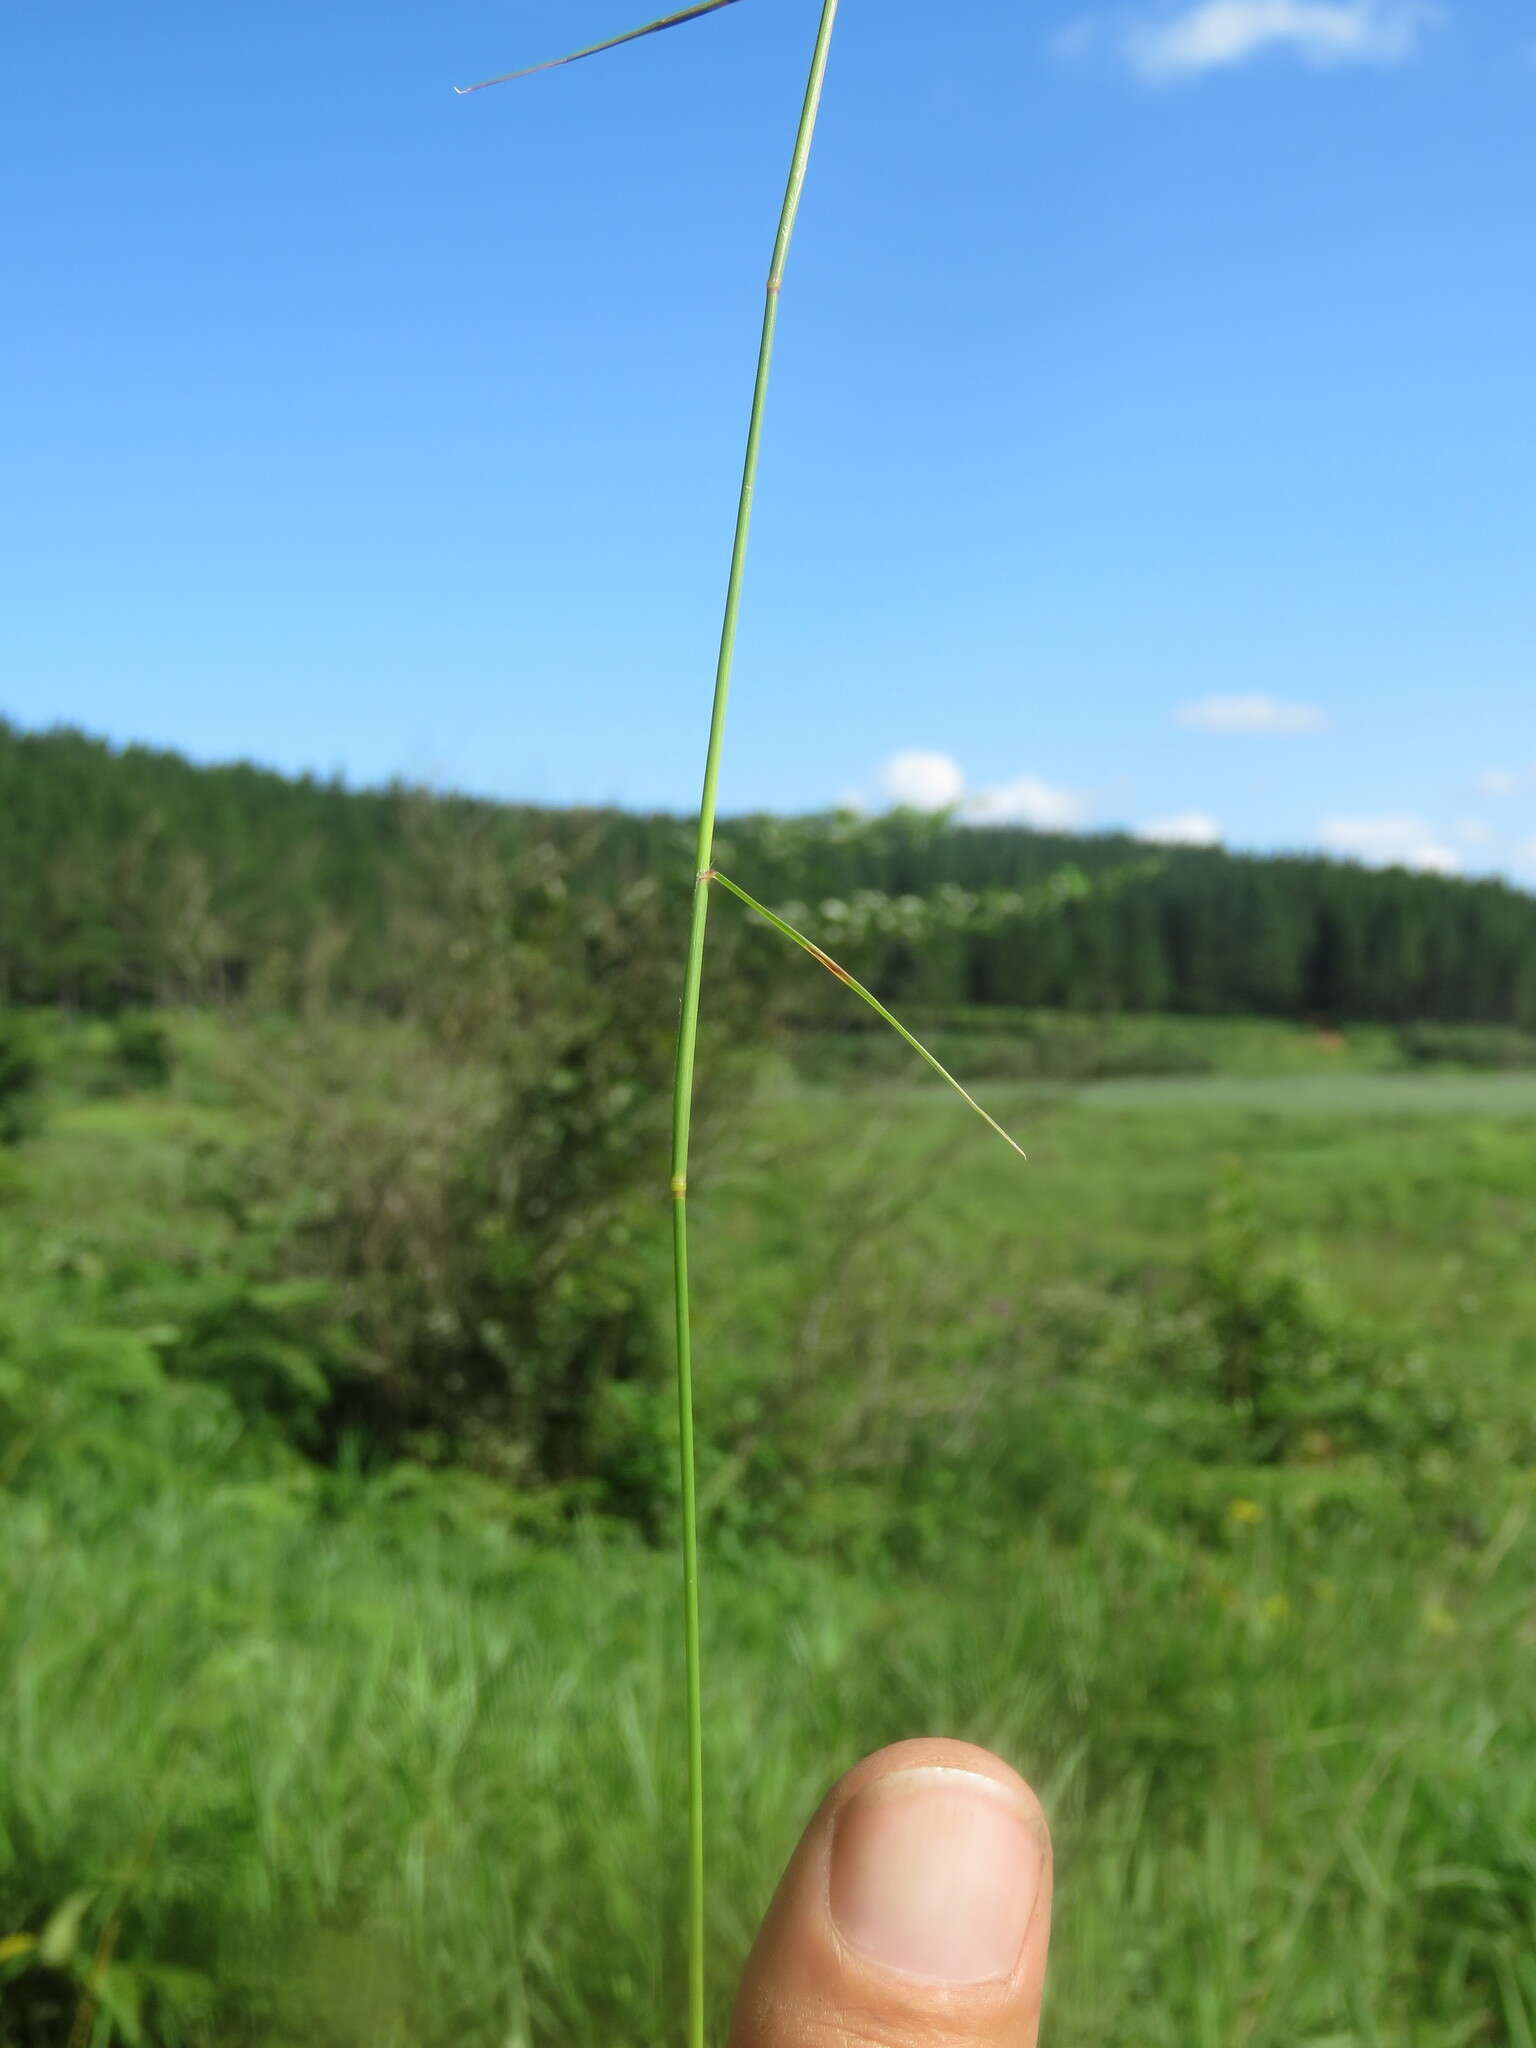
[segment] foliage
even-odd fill
[[[161,1087],[170,1081],[174,1068],[174,1042],[166,1025],[152,1016],[129,1014],[118,1019],[114,1028],[113,1050],[116,1061],[129,1085],[143,1087]]]
[[[886,817],[736,818],[722,828],[718,863],[765,903],[803,908],[791,922],[852,955],[844,963],[902,1013],[922,1005],[1285,1017],[1319,1022],[1428,1020],[1536,1029],[1536,899],[1500,883],[1366,870],[1319,859],[1253,859],[1202,848],[1149,849],[1123,836],[1046,834],[897,812]],[[458,844],[477,862],[488,845],[511,867],[552,848],[575,900],[612,898],[643,879],[680,904],[693,880],[692,830],[677,819],[606,812],[541,812],[395,788],[361,791],[236,765],[206,769],[146,748],[113,749],[76,732],[26,733],[0,721],[0,1000],[114,1011],[127,1006],[250,996],[313,1014],[340,1000],[412,1013],[422,992],[401,970],[401,901],[421,904],[445,849]],[[812,1020],[836,1015],[826,991],[800,1001]]]
[[[862,1142],[855,1113],[816,1101],[779,1151],[784,1112],[743,1132],[737,1177],[716,1188],[702,1282],[711,1475],[737,1455],[737,1487],[711,1501],[708,1703],[718,1867],[710,1946],[714,2018],[796,1829],[833,1772],[862,1750],[928,1725],[1003,1748],[1040,1783],[1057,1823],[1062,1901],[1050,2026],[1062,2048],[1183,2048],[1190,2040],[1517,2040],[1536,2016],[1536,1830],[1528,1630],[1536,1500],[1527,1405],[1529,1246],[1507,1198],[1530,1179],[1527,1133],[1434,1127],[1444,1170],[1404,1186],[1424,1129],[1281,1127],[1259,1171],[1213,1191],[1208,1164],[1245,1126],[1056,1113],[1007,1234],[994,1230],[989,1149],[935,1150],[935,1104]],[[505,2048],[505,2043],[654,2043],[677,2011],[682,1858],[656,1842],[682,1784],[674,1700],[675,1566],[611,1528],[539,1529],[506,1486],[413,1465],[317,1468],[259,1425],[222,1368],[212,1385],[164,1363],[169,1305],[195,1275],[130,1273],[98,1220],[99,1257],[38,1258],[56,1228],[48,1156],[75,1143],[68,1114],[38,1153],[33,1188],[0,1237],[8,1304],[0,1341],[0,2039],[54,2048],[86,2014],[100,2048]],[[1288,1237],[1327,1146],[1330,1243],[1366,1259],[1339,1300]],[[1363,1287],[1384,1227],[1432,1274],[1397,1322]],[[1113,1266],[1093,1240],[1136,1157],[1157,1161]],[[844,1165],[809,1214],[790,1166],[817,1133]],[[1468,1328],[1438,1262],[1475,1257],[1482,1305]],[[116,1103],[91,1112],[83,1140],[134,1127]],[[1252,1389],[1285,1392],[1298,1370],[1303,1394],[1275,1423]],[[745,1240],[759,1249],[745,1287],[721,1285]],[[736,1496],[747,1465],[759,1508],[749,1526]]]
[[[1006,1013],[978,1009],[964,1012],[911,1013],[913,1027],[955,1072],[993,1080],[1082,1082],[1122,1076],[1203,1075],[1213,1070],[1217,1055],[1204,1044],[1205,1033],[1178,1020],[1118,1019],[1073,1017],[1059,1013]],[[797,1075],[815,1082],[845,1087],[869,1083],[911,1082],[911,1052],[884,1032],[868,1029],[857,1015],[852,1023],[797,1029],[786,1042]]]
[[[39,1093],[45,1070],[39,1034],[29,1018],[21,1014],[0,1012],[0,1144],[15,1144],[36,1130],[40,1117]]]
[[[7,1508],[0,1657],[22,1682],[0,1697],[5,1754],[0,1892],[12,1940],[2,2004],[13,2039],[64,2039],[112,1930],[113,2039],[174,2048],[212,2040],[238,2048],[656,2042],[676,2009],[678,1862],[656,1848],[656,1821],[681,1784],[671,1710],[673,1575],[666,1561],[608,1541],[534,1550],[483,1506],[434,1481],[360,1486],[344,1504],[265,1488],[103,1499],[89,1523],[68,1527],[33,1503]],[[850,1576],[817,1563],[716,1564],[709,1704],[720,1879],[711,1936],[715,2014],[794,1832],[840,1762],[925,1720],[1005,1749],[1040,1781],[1056,1816],[1063,1868],[1052,2031],[1065,2048],[1233,2039],[1247,2023],[1266,2041],[1345,2038],[1362,2017],[1384,2036],[1446,2048],[1468,2035],[1515,2039],[1532,1995],[1530,1721],[1516,1586],[1466,1550],[1437,1574],[1441,1607],[1426,1611],[1419,1576],[1365,1532],[1321,1541],[1302,1515],[1232,1523],[1219,1547],[1155,1546],[1107,1499],[1083,1548],[1065,1552],[1024,1531],[988,1554],[956,1547],[940,1583]]]
[[[666,968],[671,906],[649,879],[571,902],[567,862],[552,848],[508,863],[495,843],[446,833],[417,844],[422,893],[398,913],[399,963],[415,991],[416,1021],[380,1029],[323,1016],[288,1033],[269,1025],[265,1059],[240,1062],[229,1085],[262,1105],[262,1137],[241,1159],[239,1205],[247,1232],[266,1232],[268,1278],[312,1283],[350,1340],[310,1347],[326,1382],[317,1414],[331,1456],[348,1440],[440,1461],[456,1458],[654,1525],[671,1495],[671,1413],[656,1282],[661,1175],[676,1014]],[[747,1071],[763,1016],[746,975],[711,1029],[702,1128],[708,1138],[711,1105]],[[419,829],[436,835],[439,819],[425,812]]]
[[[710,1953],[715,2020],[783,1856],[826,1781],[861,1750],[928,1726],[1001,1747],[1040,1783],[1057,1826],[1062,1904],[1050,2025],[1059,2048],[1388,2040],[1436,2048],[1524,2038],[1536,2022],[1536,1736],[1531,1695],[1536,1249],[1531,1092],[1518,1078],[1392,1074],[1388,1033],[1334,1050],[1284,1026],[1146,1021],[1245,1077],[1017,1088],[999,1106],[1030,1145],[1026,1170],[935,1090],[890,1088],[844,1101],[783,1076],[763,1105],[716,1047],[706,1065],[734,1116],[700,1160],[697,1278],[715,1888]],[[671,1421],[660,1377],[584,1341],[607,1311],[575,1276],[611,1272],[622,1319],[630,1277],[665,1253],[665,1195],[629,1166],[651,1143],[671,905],[642,880],[569,919],[562,860],[490,861],[454,852],[393,914],[414,1013],[176,1014],[170,1081],[97,1083],[115,1028],[43,1024],[51,1119],[6,1165],[0,1242],[0,2041],[28,2048],[192,2048],[491,2048],[654,2043],[679,2009],[683,1860],[662,1825],[684,1783],[675,1701],[676,1566],[643,1539],[669,1512]],[[544,1262],[520,1348],[492,1349],[459,1302],[515,1317],[533,1263]],[[488,1417],[471,1431],[430,1374],[480,1370]],[[483,925],[484,955],[451,957]]]
[[[887,1265],[897,1214],[882,1215],[870,1240],[849,1231],[820,1283],[812,1335],[786,1385],[739,1384],[707,1407],[720,1522],[742,1541],[834,1554],[877,1571],[894,1556],[936,1570],[952,1549],[957,1515],[972,1542],[1032,1524],[1071,1542],[1087,1540],[1107,1475],[1127,1510],[1206,1539],[1218,1533],[1234,1490],[1355,1525],[1367,1506],[1451,1526],[1464,1511],[1462,1463],[1477,1433],[1476,1406],[1417,1349],[1383,1339],[1339,1302],[1305,1249],[1276,1247],[1255,1213],[1218,1204],[1214,1222],[1181,1261],[1047,1286],[1020,1315],[1004,1297],[982,1308],[964,1296],[972,1265],[949,1287],[926,1272],[913,1286]],[[1514,1460],[1536,1459],[1536,1432],[1506,1413],[1497,1440]]]
[[[1536,1067],[1536,1033],[1499,1026],[1472,1026],[1417,1023],[1404,1028],[1399,1037],[1406,1060],[1423,1066],[1452,1065],[1498,1070],[1528,1069]]]

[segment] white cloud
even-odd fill
[[[964,804],[963,817],[972,824],[1021,824],[1043,830],[1070,831],[1078,829],[1086,820],[1089,804],[1081,793],[1052,785],[1027,773],[995,787],[975,792]]]
[[[1487,847],[1493,842],[1495,835],[1493,829],[1485,820],[1470,817],[1458,820],[1455,828],[1456,836],[1463,844],[1473,847]]]
[[[1479,776],[1478,787],[1482,794],[1493,797],[1506,797],[1513,794],[1519,787],[1521,778],[1515,772],[1501,769],[1491,769]]]
[[[956,810],[963,822],[974,824],[1021,824],[1043,830],[1076,830],[1086,822],[1090,804],[1084,795],[1028,774],[968,793],[965,773],[952,756],[941,752],[912,749],[891,755],[880,771],[880,786],[888,803],[926,811]],[[859,807],[851,792],[844,802]]]
[[[1223,836],[1221,825],[1206,813],[1188,812],[1145,823],[1138,829],[1137,836],[1147,842],[1167,845],[1212,846],[1219,844]]]
[[[1373,866],[1396,866],[1427,872],[1450,874],[1459,872],[1463,863],[1458,853],[1425,821],[1409,814],[1359,818],[1333,818],[1324,821],[1318,836],[1328,850]]]
[[[881,771],[881,784],[884,792],[893,804],[920,810],[941,810],[953,807],[964,796],[966,777],[954,758],[939,752],[907,749],[890,757]]]
[[[1195,730],[1228,734],[1297,735],[1325,730],[1331,722],[1325,712],[1312,705],[1275,699],[1261,694],[1212,697],[1183,704],[1177,712],[1178,723]]]
[[[1316,66],[1356,62],[1393,63],[1412,55],[1424,30],[1438,20],[1440,9],[1428,0],[1199,0],[1199,4],[1153,19],[1133,22],[1123,30],[1120,48],[1132,67],[1147,79],[1160,82],[1238,66],[1266,53],[1285,50]]]

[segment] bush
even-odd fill
[[[131,1014],[118,1020],[113,1029],[113,1057],[122,1074],[132,1086],[147,1089],[163,1087],[171,1080],[175,1064],[174,1046],[169,1030],[155,1018],[141,1014]]]
[[[1187,1258],[1173,1266],[1139,1266],[1033,1295],[1023,1316],[1009,1299],[956,1298],[945,1276],[920,1260],[892,1269],[888,1216],[875,1216],[866,1257],[851,1228],[812,1294],[803,1331],[788,1339],[795,1365],[775,1386],[709,1384],[704,1399],[712,1469],[732,1476],[721,1520],[742,1538],[834,1553],[865,1565],[939,1558],[960,1528],[1001,1541],[1021,1526],[1046,1528],[1066,1542],[1090,1541],[1104,1514],[1132,1513],[1150,1528],[1221,1546],[1234,1497],[1340,1519],[1368,1500],[1388,1519],[1415,1511],[1465,1520],[1465,1495],[1441,1482],[1462,1471],[1476,1432],[1467,1392],[1417,1352],[1373,1335],[1334,1299],[1306,1248],[1273,1237],[1240,1205],[1221,1204]],[[1530,1435],[1511,1454],[1536,1452]]]
[[[1171,1393],[1208,1412],[1204,1429],[1191,1412],[1184,1440],[1195,1460],[1264,1467],[1334,1465],[1350,1459],[1380,1460],[1404,1480],[1434,1451],[1464,1449],[1465,1414],[1455,1386],[1437,1386],[1422,1359],[1368,1333],[1336,1302],[1307,1252],[1274,1241],[1259,1220],[1243,1208],[1220,1205],[1205,1245],[1171,1291],[1178,1318],[1147,1347],[1147,1373]]]
[[[274,1424],[253,1406],[243,1417],[228,1390],[168,1372],[164,1350],[175,1334],[163,1324],[146,1326],[104,1301],[89,1307],[45,1289],[5,1302],[0,1327],[0,1489],[45,1490],[77,1531],[91,1524],[110,1493],[149,1496],[183,1482],[187,1473],[217,1467],[226,1477],[267,1476],[294,1463]]]
[[[355,1342],[342,1314],[338,1288],[319,1279],[262,1280],[239,1272],[215,1272],[189,1284],[173,1318],[154,1332],[155,1351],[170,1373],[220,1390],[253,1427],[278,1431],[287,1442],[305,1451],[332,1455],[339,1449],[339,1428],[348,1382],[359,1373]]]
[[[320,1429],[330,1447],[361,1438],[381,1453],[472,1465],[655,1528],[672,1502],[673,1426],[669,1380],[666,1152],[677,1011],[680,907],[646,877],[602,899],[566,888],[566,856],[542,847],[511,868],[494,847],[477,860],[461,832],[433,869],[429,846],[418,865],[437,879],[429,900],[399,906],[401,975],[413,992],[413,1018],[359,1029],[332,1015],[272,1041],[238,1078],[268,1099],[268,1139],[249,1156],[230,1194],[243,1232],[266,1232],[273,1246],[270,1277],[328,1281],[354,1342],[345,1357],[331,1346]],[[730,978],[727,928],[721,990],[704,1048],[701,1126],[741,1072],[757,1028],[748,987]]]
[[[1536,1034],[1511,1027],[1423,1023],[1406,1026],[1399,1034],[1399,1049],[1409,1062],[1416,1065],[1452,1064],[1486,1070],[1516,1070],[1536,1067]]]
[[[1208,1049],[1192,1035],[1181,1036],[1175,1027],[1149,1028],[1145,1020],[1030,1014],[1002,1023],[982,1009],[956,1012],[914,1013],[907,1021],[953,1071],[973,1079],[1080,1083],[1111,1078],[1189,1077],[1212,1072],[1215,1063]],[[797,1071],[808,1081],[832,1085],[926,1079],[910,1050],[889,1032],[869,1027],[855,1014],[841,1028],[803,1027],[791,1036],[790,1053]]]
[[[35,1133],[41,1123],[40,1092],[45,1070],[40,1035],[31,1019],[19,1014],[0,1014],[0,1144],[15,1144]]]

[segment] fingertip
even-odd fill
[[[810,1823],[785,1873],[748,1967],[732,2035],[733,2048],[766,2048],[876,2040],[897,2048],[929,2039],[936,2025],[961,2038],[1020,2047],[1035,2040],[1051,1917],[1051,1845],[1046,1818],[1033,1788],[992,1751],[947,1738],[921,1738],[893,1744],[863,1759],[834,1784]],[[856,2033],[849,2033],[848,2014],[859,2015]]]
[[[821,1811],[835,1811],[877,1780],[916,1769],[941,1769],[959,1771],[990,1780],[1008,1793],[1049,1839],[1049,1828],[1042,1804],[1031,1785],[1008,1762],[986,1748],[954,1738],[922,1737],[902,1740],[871,1753],[845,1773],[831,1789]]]

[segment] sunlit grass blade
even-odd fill
[[[598,43],[541,63],[486,79],[469,86],[453,88],[461,96],[573,63],[608,51],[659,32],[685,24],[734,4],[739,0],[701,0],[698,4]]]
[[[973,1098],[967,1090],[877,997],[815,943],[754,898],[718,869],[711,870],[708,878],[720,885],[823,966],[829,973],[855,993],[941,1077],[999,1137],[1024,1160],[1028,1156],[1014,1138]]]

